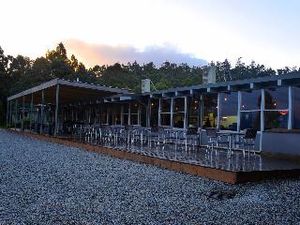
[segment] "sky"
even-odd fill
[[[187,63],[191,65],[203,65],[212,61],[223,61],[228,58],[233,65],[240,56],[245,63],[249,63],[253,60],[258,63],[278,69],[287,66],[291,67],[300,65],[300,0],[294,0],[72,0],[0,0],[1,16],[0,45],[6,54],[15,55],[20,54],[34,58],[44,55],[48,49],[54,49],[59,42],[63,42],[69,54],[73,54],[88,66],[110,64],[117,62],[124,63],[136,61],[140,63],[154,62],[158,65],[167,60],[177,63]]]

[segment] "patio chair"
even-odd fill
[[[214,147],[217,146],[218,146],[218,142],[217,129],[213,128],[206,128],[206,134],[208,139],[207,148],[211,149],[212,151]]]
[[[244,146],[252,148],[254,148],[255,140],[257,134],[257,130],[255,129],[247,129],[244,137]]]
[[[257,130],[252,128],[250,128],[246,130],[245,135],[241,137],[239,142],[238,144],[242,147],[243,151],[244,156],[245,155],[245,151],[249,151],[247,152],[250,153],[250,151],[254,151],[255,141],[257,133]]]
[[[192,150],[193,149],[200,144],[200,138],[199,133],[200,133],[198,129],[194,127],[191,127],[187,129],[186,136],[188,145],[192,146]]]

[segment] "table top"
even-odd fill
[[[218,134],[227,135],[243,135],[246,133],[242,131],[238,131],[226,130],[221,130],[217,132]]]

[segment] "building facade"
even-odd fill
[[[211,84],[207,84],[176,88],[139,94],[130,93],[128,90],[56,79],[8,98],[7,124],[11,127],[33,130],[37,132],[58,135],[68,135],[73,125],[77,123],[82,124],[89,124],[154,127],[162,127],[182,129],[196,128],[202,130],[212,127],[221,130],[239,131],[251,128],[258,130],[258,134],[256,142],[256,149],[262,151],[300,155],[300,147],[297,146],[298,134],[300,130],[300,72],[296,72],[285,75],[265,77]]]

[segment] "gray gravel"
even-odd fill
[[[154,224],[300,224],[300,180],[271,181],[253,184],[240,185],[236,186],[166,170],[151,166],[113,158],[99,154],[85,151],[81,149],[69,147],[37,140],[0,130],[0,224]]]

